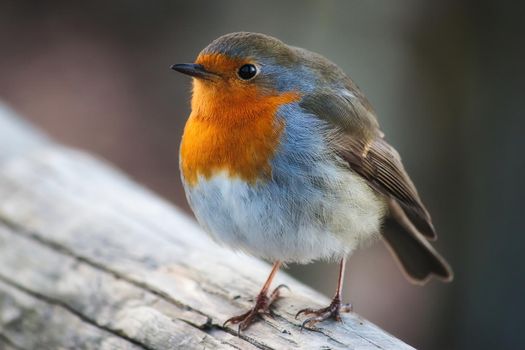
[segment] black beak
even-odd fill
[[[182,64],[173,64],[170,68],[178,72],[197,78],[205,79],[210,80],[217,76],[217,74],[207,71],[202,65],[198,64],[188,63]]]

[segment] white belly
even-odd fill
[[[327,162],[322,167],[317,163],[317,169],[323,169],[322,176],[314,179],[304,176],[275,176],[272,180],[252,185],[238,179],[231,179],[223,172],[208,179],[201,178],[193,187],[185,186],[187,198],[199,222],[216,240],[229,246],[269,260],[306,263],[312,260],[339,258],[351,252],[362,242],[378,235],[385,210],[385,202],[358,175]]]

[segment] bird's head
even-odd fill
[[[315,89],[321,84],[328,82],[328,75],[322,72],[330,72],[338,68],[327,60],[318,55],[290,46],[275,38],[263,34],[243,32],[226,34],[213,41],[200,53],[194,63],[176,64],[172,66],[173,69],[194,78],[192,106],[193,111],[200,110],[203,115],[214,115],[218,109],[222,112],[230,106],[248,113],[252,110],[255,114],[260,108],[270,105],[281,104],[299,100],[303,96]]]

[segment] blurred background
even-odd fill
[[[138,181],[188,211],[178,173],[178,150],[182,129],[189,112],[190,80],[169,70],[170,64],[190,61],[215,37],[234,31],[255,31],[273,35],[288,43],[319,52],[340,65],[363,90],[376,109],[387,139],[398,149],[431,214],[440,236],[436,246],[453,266],[457,277],[451,285],[432,282],[421,288],[407,283],[381,242],[360,251],[349,261],[344,299],[352,301],[357,312],[413,346],[424,349],[508,349],[522,347],[521,333],[525,322],[525,265],[524,260],[525,236],[522,224],[525,171],[524,102],[525,27],[521,26],[525,13],[516,1],[460,1],[448,0],[424,2],[414,0],[332,1],[112,1],[0,1],[0,99],[58,140],[107,158]],[[305,266],[291,266],[290,273],[331,297],[336,286],[337,265],[318,263]]]

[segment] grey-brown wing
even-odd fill
[[[425,236],[430,239],[436,239],[436,234],[430,216],[428,212],[422,203],[415,187],[402,165],[401,160],[396,150],[380,137],[377,137],[365,143],[361,141],[352,140],[349,136],[345,145],[339,148],[340,156],[347,161],[352,169],[366,179],[369,184],[379,192],[390,198],[396,200],[401,206],[407,216],[417,229]]]
[[[351,168],[367,180],[372,187],[382,194],[399,202],[408,217],[419,231],[428,238],[435,239],[436,235],[430,216],[421,201],[416,189],[405,170],[398,154],[383,138],[373,111],[370,105],[364,96],[355,85],[348,79],[347,86],[337,91],[331,90],[321,91],[305,96],[301,103],[303,109],[334,126],[339,137],[332,138],[335,150],[347,161]]]

